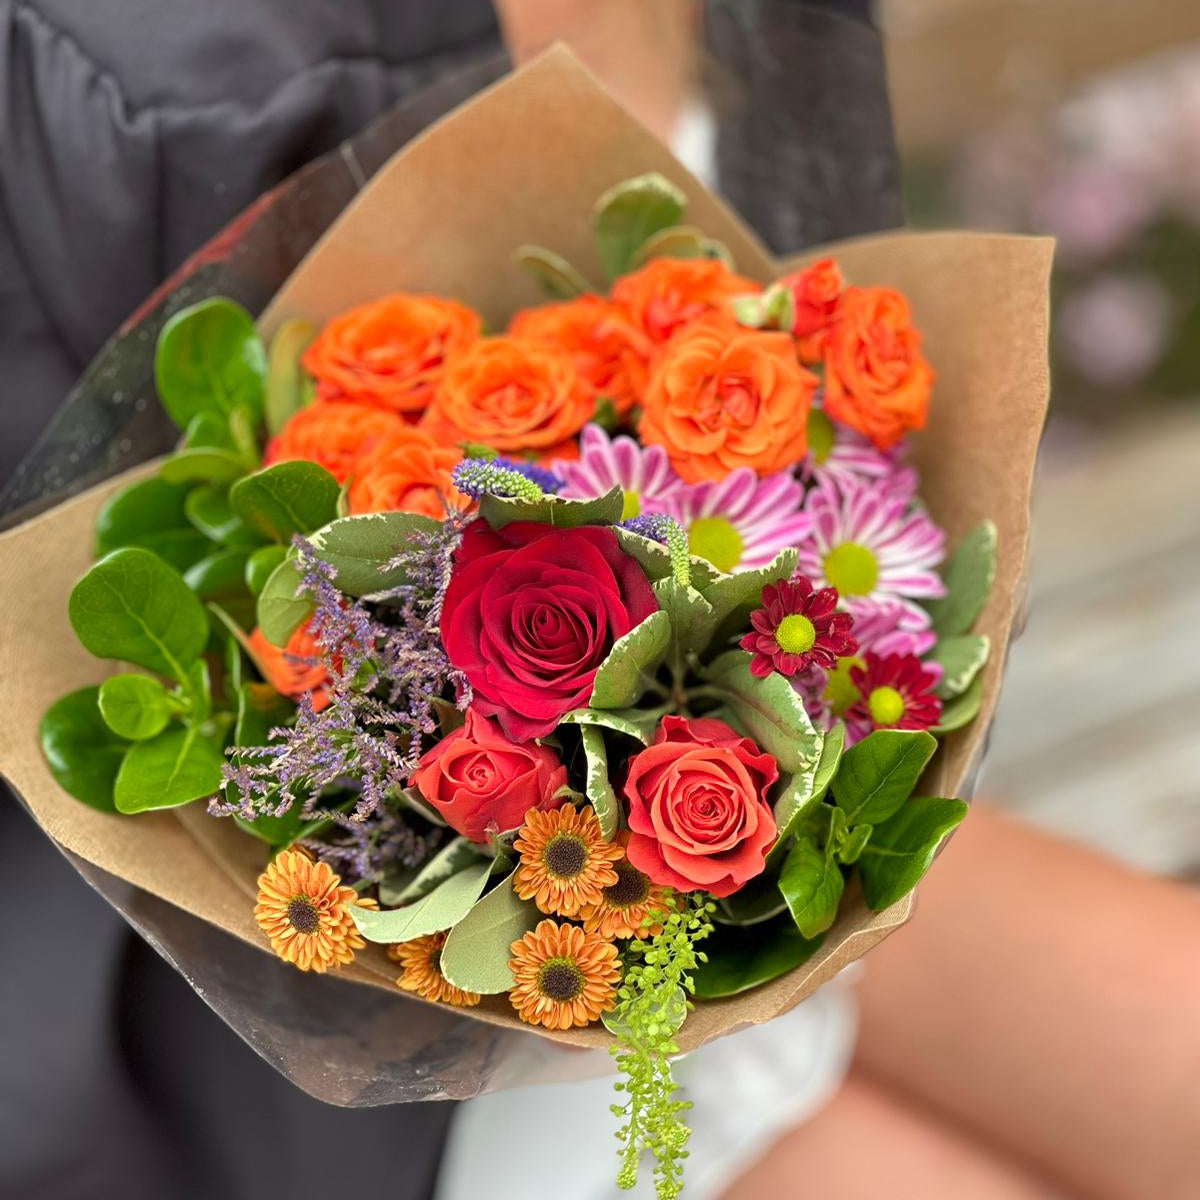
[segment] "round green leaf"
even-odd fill
[[[310,617],[314,609],[314,602],[308,596],[296,596],[303,580],[295,559],[288,557],[278,565],[268,578],[257,599],[256,612],[258,627],[270,643],[285,648],[293,632]]]
[[[312,396],[312,381],[301,365],[301,357],[318,333],[317,327],[311,322],[301,318],[292,318],[282,323],[271,342],[268,355],[268,372],[266,381],[265,412],[268,431],[272,436],[280,433],[292,415],[306,406]]]
[[[678,225],[686,209],[686,197],[680,189],[660,174],[652,172],[615,185],[597,201],[594,214],[594,232],[602,264],[608,278],[612,280],[629,270],[639,249],[648,238],[665,229]]]
[[[208,539],[189,522],[185,509],[188,488],[157,477],[137,482],[122,490],[105,503],[96,520],[95,554],[99,557],[122,547],[137,546],[152,551],[172,566],[183,571],[209,551]]]
[[[69,602],[69,618],[81,642],[94,656],[125,661],[183,682],[188,668],[202,652],[208,636],[208,621],[202,605],[180,575],[154,554],[137,547],[116,550],[94,565],[73,589]]]
[[[428,533],[438,529],[438,522],[424,515],[404,512],[386,512],[340,518],[314,533],[310,540],[320,558],[335,569],[337,587],[348,596],[359,597],[401,586],[408,578],[402,566],[385,571],[384,566],[397,555],[412,548],[413,533]]]
[[[248,590],[256,597],[262,593],[270,576],[287,557],[287,548],[279,545],[270,545],[257,548],[250,555],[246,562],[245,579]]]
[[[229,498],[233,510],[247,525],[276,542],[289,543],[294,533],[307,534],[335,520],[340,487],[335,478],[320,465],[306,461],[286,461],[241,478],[230,489]]]
[[[166,727],[171,715],[171,707],[166,689],[157,680],[144,676],[130,674],[115,676],[105,681],[99,689],[98,703],[101,715],[111,730],[122,738],[139,741],[154,737]]]
[[[128,814],[178,806],[215,794],[221,786],[223,756],[219,747],[192,727],[180,727],[169,730],[150,740],[135,743],[126,755],[117,774],[114,789],[114,800],[117,811]]]
[[[213,542],[228,546],[259,546],[263,538],[251,529],[233,512],[227,490],[219,485],[203,484],[188,492],[185,502],[185,513],[191,524]]]
[[[55,702],[42,717],[39,728],[41,746],[52,776],[73,797],[94,808],[107,812],[114,812],[113,785],[129,744],[110,729],[101,716],[98,704],[99,687],[91,686],[72,692]]]

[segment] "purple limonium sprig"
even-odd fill
[[[368,820],[358,821],[339,812],[332,817],[339,832],[335,835],[325,835],[324,839],[305,839],[300,843],[325,862],[350,885],[376,883],[397,868],[414,867],[428,860],[443,839],[443,830],[434,829],[418,833],[391,803],[376,810]]]

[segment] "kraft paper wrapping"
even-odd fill
[[[475,98],[404,148],[382,169],[300,265],[260,319],[267,337],[288,316],[322,321],[348,307],[396,289],[454,295],[480,310],[493,328],[502,328],[513,310],[542,298],[511,257],[518,244],[547,245],[599,281],[601,274],[589,230],[590,209],[599,193],[621,180],[653,169],[679,184],[689,196],[688,221],[729,245],[740,271],[766,282],[783,271],[722,202],[710,194],[565,51],[558,48]],[[915,440],[925,499],[953,545],[976,521],[990,516],[999,530],[997,579],[976,630],[991,636],[993,650],[983,677],[983,707],[975,723],[945,739],[923,789],[932,794],[959,794],[979,757],[996,704],[1010,633],[1024,590],[1032,474],[1048,396],[1047,348],[1049,240],[976,234],[900,232],[849,241],[805,256],[836,255],[852,282],[897,286],[910,298],[937,376],[929,428]],[[92,526],[102,502],[136,475],[154,471],[150,464],[87,493],[0,537],[0,714],[0,767],[48,834],[77,855],[267,951],[249,904],[263,860],[263,848],[228,822],[209,818],[202,805],[130,818],[103,814],[74,801],[53,782],[36,741],[39,716],[59,695],[106,677],[112,667],[90,657],[77,642],[67,619],[67,594],[92,561]],[[905,922],[914,897],[873,915],[854,887],[817,955],[795,971],[747,994],[699,1004],[681,1032],[683,1049],[786,1011]],[[369,947],[343,976],[392,990],[395,970],[378,947]],[[502,995],[464,1012],[468,1018],[523,1029]],[[597,1028],[539,1035],[579,1046],[601,1046],[609,1035]],[[396,992],[397,1003],[422,1001]]]

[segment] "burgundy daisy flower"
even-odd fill
[[[848,742],[855,742],[876,729],[921,730],[936,725],[941,716],[942,705],[934,690],[937,684],[936,674],[928,670],[915,655],[879,655],[868,651],[864,657],[865,665],[850,667],[850,679],[860,695],[844,713]]]
[[[774,671],[790,679],[812,666],[827,668],[834,666],[838,658],[855,653],[857,643],[850,633],[854,621],[850,614],[836,611],[839,597],[836,589],[831,587],[815,589],[807,576],[796,575],[790,580],[764,586],[762,593],[763,606],[751,614],[752,630],[741,639],[740,646],[752,654],[751,672],[763,679]]]

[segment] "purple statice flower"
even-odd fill
[[[856,637],[862,621],[883,602],[901,607],[899,627],[911,633],[929,628],[930,615],[917,601],[944,595],[945,587],[935,569],[944,556],[945,534],[925,512],[914,506],[910,485],[896,485],[894,480],[874,481],[845,480],[839,487],[827,482],[810,490],[804,508],[812,523],[811,536],[801,543],[798,569],[818,586],[832,586],[838,589],[843,606],[855,617]]]
[[[381,807],[366,820],[357,820],[340,813],[333,816],[336,831],[323,834],[321,838],[305,839],[300,843],[326,863],[350,885],[377,883],[396,868],[415,867],[428,860],[443,839],[443,831],[437,828],[418,833],[393,803]]]
[[[612,438],[598,424],[587,424],[580,434],[578,460],[555,460],[553,469],[564,481],[560,495],[572,499],[591,499],[605,495],[614,487],[621,487],[625,498],[623,517],[630,518],[645,514],[666,511],[669,499],[682,489],[684,484],[672,467],[664,449],[659,446],[641,446],[631,437],[623,435]]]
[[[671,496],[666,509],[686,531],[692,554],[706,559],[721,571],[729,573],[766,566],[783,550],[807,539],[811,528],[811,517],[802,510],[803,488],[790,472],[784,471],[762,478],[750,467],[735,468],[723,480],[687,485]]]

